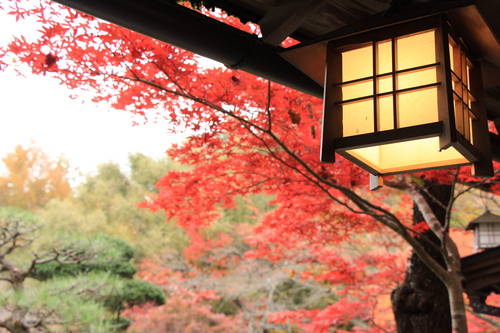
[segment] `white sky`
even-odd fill
[[[98,109],[90,103],[81,103],[69,98],[70,91],[49,78],[30,76],[26,78],[17,76],[12,71],[0,72],[0,157],[4,157],[8,152],[12,152],[16,144],[29,145],[31,139],[53,158],[63,153],[69,160],[71,168],[77,168],[85,174],[93,170],[97,164],[113,161],[126,166],[128,153],[139,152],[154,157],[161,157],[172,142],[182,140],[166,133],[166,124],[149,124],[132,127],[132,114],[114,110]],[[31,33],[37,28],[19,24],[0,10],[0,45],[4,45],[14,35]]]

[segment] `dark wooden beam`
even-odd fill
[[[323,7],[329,0],[282,0],[278,5],[270,11],[261,19],[259,23],[263,37],[263,41],[274,46],[278,46],[281,42],[289,36],[306,21],[309,16]]]
[[[481,293],[468,293],[469,302],[474,312],[481,313],[493,316],[500,317],[500,308],[498,307],[488,305],[485,303],[486,299],[486,295],[482,295]]]
[[[484,271],[476,272],[473,274],[467,274],[465,278],[464,285],[465,290],[478,290],[489,287],[496,284],[500,283],[500,268],[499,266],[489,267],[484,269]]]
[[[334,143],[335,149],[341,151],[367,147],[383,144],[387,144],[411,140],[418,139],[427,138],[440,135],[443,131],[443,122],[437,122],[390,130],[347,137],[340,138],[336,138]]]
[[[490,140],[491,144],[492,156],[493,160],[497,162],[500,162],[500,136],[491,132],[490,133]]]

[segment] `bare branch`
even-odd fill
[[[415,189],[415,186],[410,185],[406,182],[392,183],[385,183],[392,187],[400,189],[404,191],[410,195],[422,214],[423,217],[430,229],[438,238],[442,243],[444,236],[445,230],[439,221],[436,217],[429,205],[422,194]]]
[[[447,206],[445,208],[445,221],[444,228],[446,232],[449,230],[450,223],[451,217],[451,213],[453,205],[457,197],[454,194],[457,182],[458,182],[458,178],[460,170],[460,168],[457,168],[454,174],[454,177],[451,186],[450,192],[451,192],[450,199]]]
[[[270,132],[272,129],[272,121],[270,109],[271,109],[271,82],[272,81],[268,80],[268,92],[267,90],[268,96],[266,111],[267,115],[268,126],[267,130]]]
[[[12,283],[12,279],[8,277],[4,276],[0,276],[0,281],[6,281],[10,283]]]
[[[478,318],[487,322],[491,325],[495,327],[499,327],[500,329],[500,321],[494,320],[490,318],[490,316],[475,312],[468,308],[465,310]]]

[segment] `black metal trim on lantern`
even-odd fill
[[[382,173],[375,168],[368,164],[352,156],[346,151],[340,151],[339,154],[348,160],[355,164],[359,166],[370,173],[375,176],[386,176],[395,175],[403,173],[411,173],[432,170],[445,169],[470,165],[470,162],[459,163],[443,166],[434,166],[428,167],[425,162],[421,165],[414,165],[414,168],[410,170],[406,169],[405,171],[399,170],[391,171]]]
[[[335,102],[334,105],[343,105],[347,104],[364,100],[373,99],[373,97],[381,97],[389,95],[399,94],[411,91],[420,90],[434,87],[442,85],[441,84],[441,82],[435,82],[437,83],[432,83],[418,86],[412,87],[407,88],[394,91],[390,91],[382,93],[378,93],[374,95],[368,95],[355,98],[352,99]]]
[[[335,139],[334,144],[335,150],[339,150],[343,151],[373,146],[383,144],[387,144],[431,137],[438,136],[443,133],[443,121],[435,122],[434,123],[419,125],[403,128],[359,135]]]
[[[406,141],[410,141],[414,139],[421,139],[438,136],[442,133],[443,125],[441,121],[429,124],[419,125],[401,129],[361,135],[335,140],[335,149],[338,154],[361,167],[374,175],[392,175],[402,173],[399,170],[391,172],[382,173],[371,165],[349,154],[348,151],[355,149],[360,148]],[[480,151],[466,140],[461,133],[457,132],[456,141],[450,145],[466,158],[468,162],[461,163],[439,167],[434,166],[430,167],[425,167],[426,162],[421,166],[415,166],[415,169],[407,172],[415,172],[436,169],[443,169],[468,165],[481,160],[481,155]],[[407,135],[413,135],[409,139]]]
[[[435,67],[437,68],[441,63],[439,62],[435,62],[437,63],[433,63],[419,66],[405,69],[387,72],[385,73],[377,74],[373,76],[369,76],[357,79],[346,81],[334,84],[332,85],[335,87],[340,87],[358,83],[366,81],[371,81],[375,78],[379,79],[380,78],[392,76],[392,74],[402,74],[421,70],[422,69],[430,68]]]
[[[456,143],[451,142],[451,146],[452,146],[458,151],[466,158],[470,161],[473,162],[480,161],[481,159],[481,155],[480,151],[467,140],[464,135],[457,131],[456,132]]]

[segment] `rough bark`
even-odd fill
[[[24,309],[18,308],[5,308],[0,310],[0,327],[6,329],[12,333],[43,333],[48,331],[43,324],[43,320],[50,314],[46,313],[33,313]]]
[[[392,304],[398,333],[452,333],[449,297],[447,288],[439,278],[413,253],[408,263],[405,281],[392,292]],[[431,246],[425,239],[431,241],[439,247],[441,244],[431,230],[420,237],[419,241],[429,254],[445,268],[445,263],[439,251]],[[428,184],[427,189],[430,194],[446,206],[450,199],[451,191],[450,186],[441,184]],[[439,221],[444,225],[446,211],[443,207],[424,192],[422,193]],[[414,211],[414,224],[423,221],[422,215],[415,204]]]

